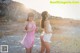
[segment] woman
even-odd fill
[[[31,53],[34,42],[34,40],[35,36],[34,36],[36,28],[35,22],[33,21],[34,15],[33,13],[29,13],[27,20],[27,23],[25,28],[26,32],[26,33],[22,41],[21,40],[21,44],[26,48],[26,53]]]
[[[51,41],[50,40],[52,35],[52,31],[50,23],[48,19],[48,13],[49,12],[46,11],[42,12],[41,16],[42,16],[41,24],[42,32],[42,33],[40,37],[41,41],[41,53],[45,53],[44,52],[46,49],[46,53],[50,53],[50,45]]]

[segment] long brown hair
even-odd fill
[[[43,11],[41,15],[42,17],[41,24],[41,28],[44,28],[44,23],[48,15],[48,12],[47,11]]]

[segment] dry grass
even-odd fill
[[[56,34],[62,33],[63,30],[58,27],[60,26],[74,26],[74,27],[76,26],[80,26],[80,21],[74,20],[61,19],[52,19],[51,17],[50,22],[52,26],[53,32],[54,33],[58,33]],[[36,24],[39,29],[39,31],[41,31],[40,24],[40,19],[36,19],[35,22],[36,20]]]

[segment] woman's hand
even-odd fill
[[[38,32],[38,28],[36,27],[35,31]]]
[[[27,26],[26,25],[25,30],[27,30]]]

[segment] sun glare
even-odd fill
[[[59,16],[65,18],[71,18],[80,19],[79,15],[80,13],[79,9],[80,5],[61,5],[57,4],[51,5],[49,2],[49,0],[15,0],[13,1],[17,1],[24,4],[24,6],[28,9],[32,9],[40,13],[43,11],[48,11],[49,13],[50,14],[54,16],[55,14],[55,16]],[[44,4],[44,2],[45,2],[45,3]]]

